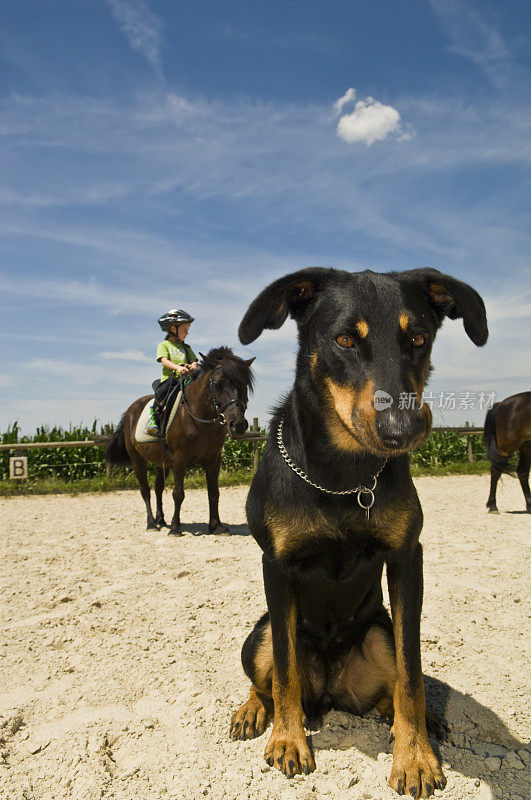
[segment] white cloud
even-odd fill
[[[126,37],[131,48],[141,54],[152,66],[158,76],[162,78],[162,71],[160,54],[162,25],[160,19],[153,14],[144,0],[107,0],[110,10],[119,24],[122,31]]]
[[[134,350],[126,350],[122,351],[106,351],[99,353],[99,358],[108,359],[119,359],[122,361],[131,361],[138,362],[140,361],[152,363],[153,360],[140,351]]]
[[[371,97],[356,102],[353,111],[342,116],[339,120],[337,127],[338,137],[349,143],[364,142],[368,147],[376,141],[383,141],[389,134],[394,133],[398,139],[411,138],[411,134],[404,131],[401,125],[401,120],[399,112],[391,106],[385,105]],[[341,112],[345,105],[349,104],[356,97],[354,88],[349,88],[345,94],[334,104],[334,110],[336,114]]]

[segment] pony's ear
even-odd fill
[[[251,359],[245,360],[244,364],[245,363],[249,368],[251,366],[256,359],[256,357],[252,357]]]
[[[239,327],[238,333],[241,344],[248,344],[255,340],[265,328],[272,329],[280,328],[289,314],[296,320],[300,321],[304,314],[315,301],[325,280],[330,276],[331,270],[324,268],[307,268],[285,276],[272,283],[261,292],[250,305]]]
[[[436,270],[427,268],[408,271],[399,275],[401,283],[416,286],[425,293],[430,306],[435,313],[439,326],[445,317],[452,319],[462,318],[465,331],[475,345],[482,346],[486,343],[488,336],[487,318],[484,302],[478,293],[469,285]]]
[[[202,357],[200,358],[204,360],[205,359],[205,355],[199,351],[199,356]]]

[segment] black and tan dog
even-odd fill
[[[243,344],[254,341],[265,328],[278,329],[290,314],[298,323],[300,344],[294,387],[274,416],[266,449],[250,490],[247,505],[248,526],[263,551],[263,571],[268,612],[260,619],[242,647],[243,667],[252,684],[249,700],[232,716],[231,738],[248,739],[262,734],[273,717],[273,727],[264,758],[288,776],[314,771],[316,765],[305,735],[305,722],[334,708],[358,714],[375,707],[393,720],[395,742],[390,785],[400,794],[426,798],[447,783],[427,736],[420,650],[420,621],[423,590],[421,532],[423,515],[411,477],[407,453],[429,434],[432,413],[419,401],[430,369],[430,354],[435,335],[445,316],[463,319],[466,333],[476,345],[484,345],[488,335],[484,303],[472,287],[432,269],[376,274],[309,268],[286,276],[269,285],[251,304],[238,331]],[[384,608],[381,583],[385,562],[393,621]]]

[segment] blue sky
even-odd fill
[[[153,355],[161,336],[155,319],[170,307],[184,307],[196,317],[188,340],[197,351],[227,343],[243,356],[256,356],[257,389],[248,414],[265,422],[270,405],[291,384],[296,342],[293,322],[266,334],[246,349],[237,343],[236,328],[251,299],[271,280],[296,268],[313,265],[382,271],[430,265],[471,283],[486,298],[491,334],[488,345],[478,351],[466,337],[460,321],[447,321],[434,346],[432,392],[496,392],[498,398],[529,388],[529,217],[531,4],[523,1],[327,2],[160,2],[156,0],[2,0],[1,87],[2,113],[0,323],[0,430],[17,419],[27,433],[38,425],[117,420],[132,400],[146,392],[159,371]],[[485,412],[435,410],[435,425],[482,421]]]

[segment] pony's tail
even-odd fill
[[[125,446],[125,439],[124,424],[125,414],[124,414],[115,430],[109,443],[107,444],[105,453],[107,461],[111,464],[125,466],[131,466],[131,462]]]
[[[495,421],[495,413],[499,403],[495,403],[491,409],[487,412],[484,424],[484,438],[486,449],[487,457],[491,462],[493,467],[501,473],[509,474],[514,476],[516,472],[515,468],[509,463],[508,457],[502,456],[499,452],[497,445]]]

